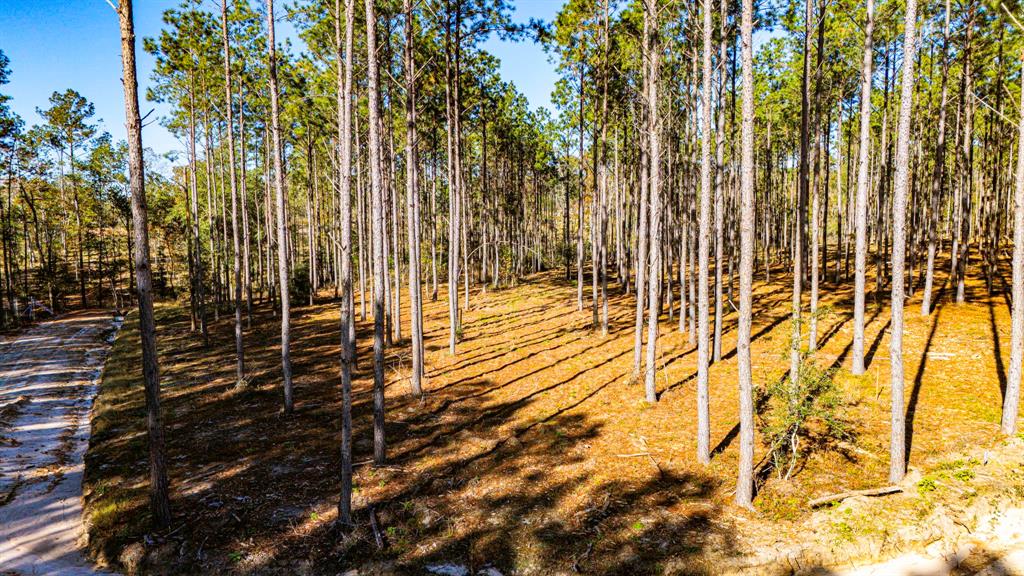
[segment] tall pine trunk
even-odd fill
[[[647,108],[649,180],[649,220],[648,225],[650,229],[648,283],[648,328],[646,356],[645,385],[646,400],[651,403],[657,402],[656,375],[657,344],[659,328],[659,320],[662,256],[661,230],[660,153],[660,135],[661,121],[658,109],[658,97],[660,66],[659,49],[659,35],[660,29],[657,2],[649,0],[645,17],[649,22],[645,27],[649,37],[647,41],[650,48],[647,61],[647,73],[644,80],[647,85]]]
[[[945,1],[941,72],[941,90],[934,164],[929,201],[927,258],[925,283],[921,305],[921,316],[927,316],[931,312],[934,277],[934,266],[938,240],[939,213],[945,180],[945,155],[946,113],[948,97],[948,82],[947,75],[949,66],[948,49],[950,26],[950,0]]]
[[[709,357],[709,324],[708,279],[711,189],[711,101],[712,79],[712,0],[703,0],[703,73],[701,103],[701,163],[700,172],[701,184],[698,226],[698,326],[697,343],[698,347],[697,386],[697,457],[699,462],[705,464],[710,462],[710,433],[708,367]]]
[[[418,184],[417,124],[415,67],[413,42],[414,28],[412,0],[404,0],[405,24],[405,53],[406,105],[406,160],[407,214],[410,306],[412,347],[412,370],[410,382],[411,391],[416,397],[422,393],[421,379],[423,374],[423,348],[422,299],[420,273],[419,197]]]
[[[904,24],[903,68],[897,133],[896,170],[894,186],[892,218],[891,309],[890,365],[891,369],[891,404],[890,483],[900,482],[906,473],[905,438],[903,347],[904,286],[906,238],[906,207],[910,185],[910,134],[913,106],[913,96],[915,81],[914,64],[916,57],[916,0],[908,0]]]
[[[383,464],[386,458],[386,449],[384,431],[384,284],[386,272],[384,257],[384,203],[381,176],[381,149],[379,104],[380,92],[378,76],[375,0],[365,0],[368,89],[369,165],[371,192],[371,230],[373,259],[374,373],[373,399],[374,463]]]
[[[120,25],[126,128],[129,150],[129,183],[131,199],[132,227],[134,237],[133,254],[142,348],[142,367],[149,448],[150,480],[150,506],[156,528],[167,528],[171,520],[165,459],[164,436],[160,410],[159,368],[156,347],[155,321],[153,305],[143,153],[136,72],[135,41],[132,0],[119,0],[117,9]]]
[[[354,300],[353,295],[351,241],[352,208],[351,203],[351,171],[352,157],[351,110],[353,54],[354,0],[345,0],[344,48],[342,44],[341,20],[341,0],[335,0],[335,34],[338,68],[338,138],[340,147],[339,186],[341,253],[340,273],[341,291],[340,320],[341,354],[342,415],[341,440],[341,488],[338,509],[338,523],[345,525],[352,525],[351,503],[353,486],[352,438],[352,369],[354,361],[355,336],[353,317]]]
[[[740,186],[740,217],[739,312],[737,336],[737,346],[740,424],[739,450],[740,454],[735,502],[742,507],[751,507],[754,485],[753,479],[754,457],[754,416],[750,345],[752,317],[752,290],[754,247],[754,137],[753,53],[752,42],[753,14],[753,0],[742,0],[741,23],[742,112]]]
[[[715,308],[712,353],[712,360],[718,363],[721,359],[721,343],[723,316],[723,277],[724,223],[725,168],[724,164],[725,142],[725,98],[727,42],[726,23],[728,12],[728,0],[720,0],[720,24],[718,97],[715,134],[716,143],[714,204],[715,236]]]
[[[867,7],[861,81],[860,108],[860,130],[858,150],[858,172],[855,205],[855,278],[854,301],[854,333],[852,349],[852,366],[851,370],[854,375],[862,375],[865,371],[864,356],[864,331],[867,243],[867,214],[868,192],[870,184],[871,110],[871,85],[873,57],[872,37],[874,24],[874,0],[867,0]]]
[[[233,115],[233,102],[230,44],[227,21],[227,0],[221,0],[221,19],[224,54],[225,88],[225,101],[228,148],[228,157],[231,193],[231,220],[233,251],[233,280],[235,315],[234,331],[236,354],[236,385],[243,385],[245,381],[245,374],[242,315],[241,255],[238,218],[238,185],[236,177],[235,149]]]
[[[1014,240],[1012,271],[1012,288],[1011,355],[1001,421],[1001,431],[1006,435],[1010,436],[1016,433],[1020,396],[1020,390],[1022,370],[1021,366],[1024,361],[1024,114],[1019,120],[1016,177],[1013,200]],[[1024,110],[1024,91],[1020,99]],[[1024,52],[1022,52],[1022,64],[1024,64]]]
[[[809,189],[811,108],[810,103],[810,80],[811,30],[814,13],[812,0],[805,0],[805,12],[803,54],[803,69],[801,81],[801,105],[799,175],[794,226],[792,298],[792,308],[789,376],[791,384],[795,389],[798,381],[802,359],[801,343],[802,339],[802,289],[803,285],[807,200]]]
[[[283,153],[281,136],[274,12],[274,0],[267,0],[268,41],[271,125],[274,175],[274,187],[276,195],[276,224],[278,255],[278,280],[280,297],[281,325],[281,354],[285,412],[290,413],[293,409],[292,369],[290,355],[290,309],[288,251],[288,240],[286,224],[287,202],[282,157]]]
[[[646,284],[647,279],[648,239],[649,221],[648,223],[649,172],[645,149],[642,145],[639,152],[640,168],[640,180],[637,217],[638,218],[637,235],[636,268],[636,309],[634,339],[633,375],[637,380],[640,376],[642,365],[642,354]],[[643,40],[644,58],[649,58],[650,48],[649,19],[644,17]],[[648,99],[648,85],[645,81],[642,88],[644,100]]]

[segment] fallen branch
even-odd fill
[[[384,545],[382,536],[378,527],[377,520],[374,508],[370,506],[369,514],[370,522],[371,526],[378,550],[382,550]]]
[[[838,502],[856,496],[881,496],[895,493],[902,492],[903,488],[899,486],[894,485],[878,488],[849,491],[818,498],[809,501],[809,507],[816,508],[834,502]]]
[[[648,458],[658,471],[659,477],[664,475],[664,473],[660,466],[653,456],[650,453],[645,438],[641,436],[639,439],[641,446],[645,452]]]

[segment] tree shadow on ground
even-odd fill
[[[1005,399],[1007,381],[1006,368],[1003,359],[999,331],[995,317],[995,312],[991,296],[987,300],[988,315],[993,344],[993,352],[1000,389],[1001,398]]]
[[[586,455],[603,424],[572,410],[603,391],[624,382],[627,375],[605,369],[629,351],[601,355],[602,360],[571,376],[545,380],[535,368],[500,384],[482,375],[420,400],[395,387],[404,352],[397,348],[388,350],[389,380],[387,435],[391,457],[387,466],[372,467],[370,324],[358,326],[360,367],[355,373],[353,400],[356,528],[340,532],[333,524],[337,485],[340,400],[336,364],[322,359],[338,356],[337,335],[318,326],[328,304],[295,310],[292,347],[296,405],[293,415],[282,414],[275,324],[270,310],[258,309],[253,331],[247,331],[249,386],[235,387],[232,362],[233,348],[230,317],[211,325],[211,345],[198,344],[181,309],[160,307],[165,422],[174,519],[171,530],[148,535],[147,563],[177,572],[290,574],[311,567],[313,573],[336,574],[341,567],[386,566],[395,573],[419,574],[428,562],[452,562],[473,567],[494,566],[506,574],[525,570],[540,574],[577,570],[606,574],[656,573],[665,560],[701,572],[708,552],[729,550],[732,539],[715,519],[720,513],[712,498],[718,484],[714,477],[661,472],[655,479],[604,480],[587,465]],[[124,549],[147,534],[145,437],[142,433],[143,405],[134,374],[137,331],[129,330],[118,344],[119,361],[105,382],[104,402],[97,414],[88,500],[95,538],[94,554],[116,565]],[[559,353],[546,368],[570,361],[603,346],[604,339]],[[553,394],[566,396],[552,406],[536,402]],[[577,393],[558,392],[571,381],[583,390]],[[512,391],[511,387],[529,377],[538,382]],[[493,398],[498,389],[512,393]]]
[[[297,403],[293,415],[281,414],[279,327],[269,308],[259,307],[246,337],[250,386],[235,388],[231,318],[212,324],[210,346],[188,331],[188,316],[178,309],[161,306],[158,319],[174,523],[169,531],[150,534],[152,561],[184,573],[336,574],[354,566],[384,573],[421,574],[426,564],[450,562],[476,569],[491,565],[504,573],[547,574],[578,572],[595,574],[716,573],[714,561],[737,547],[720,462],[729,462],[735,431],[723,422],[712,468],[667,465],[651,455],[627,460],[629,473],[611,477],[602,467],[619,461],[616,452],[594,455],[617,417],[657,420],[660,408],[614,405],[635,398],[628,389],[633,308],[629,296],[611,297],[612,329],[606,339],[590,332],[589,313],[576,314],[571,283],[557,281],[557,273],[518,286],[528,292],[492,291],[466,317],[466,336],[455,359],[443,358],[447,301],[426,302],[425,316],[434,324],[426,345],[438,348],[422,399],[407,393],[407,350],[393,346],[386,354],[388,465],[372,466],[372,324],[360,322],[353,399],[356,527],[343,531],[334,526],[339,471],[340,403],[336,302],[295,309],[292,351]],[[124,544],[142,541],[146,531],[144,410],[136,371],[140,360],[129,329],[105,385],[109,387],[97,414],[87,499],[106,555],[115,560]],[[791,316],[785,310],[786,290],[759,286],[755,341],[768,337]],[[696,376],[687,362],[694,349],[678,337],[658,363],[677,372],[660,393],[686,389]],[[820,345],[831,344],[850,322],[849,291],[835,292],[843,314],[823,331]],[[886,308],[875,306],[867,323],[875,330],[867,358],[872,360],[889,325],[874,325]],[[848,341],[831,366],[840,367],[853,347]],[[682,405],[680,398],[668,398],[672,410]]]
[[[909,464],[913,441],[915,418],[922,388],[924,375],[928,360],[928,354],[932,346],[943,309],[939,306],[934,308],[933,318],[915,376],[910,397],[907,403],[905,421],[905,463]]]

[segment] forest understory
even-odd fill
[[[292,415],[282,413],[277,328],[270,305],[257,305],[247,337],[248,385],[239,389],[234,378],[233,318],[228,312],[210,326],[210,344],[190,330],[187,304],[156,307],[173,522],[168,530],[152,532],[147,505],[147,451],[137,323],[130,317],[113,350],[96,404],[84,487],[90,551],[100,561],[130,573],[351,574],[418,574],[447,565],[512,574],[779,573],[877,558],[932,544],[949,533],[971,534],[970,519],[936,522],[935,515],[976,505],[1010,509],[1024,499],[1024,457],[1020,438],[997,439],[1009,346],[1008,261],[1003,261],[991,295],[975,267],[969,269],[966,304],[954,304],[947,282],[938,289],[933,314],[921,317],[919,296],[908,298],[904,337],[909,473],[900,494],[812,510],[807,501],[833,492],[885,486],[889,463],[888,298],[867,304],[866,333],[868,371],[858,378],[848,372],[853,333],[852,288],[828,283],[818,320],[819,348],[808,360],[831,374],[842,399],[834,413],[845,425],[842,437],[818,431],[813,420],[801,434],[802,457],[788,480],[770,466],[762,428],[756,442],[758,490],[752,512],[732,504],[738,431],[734,309],[725,318],[721,361],[710,367],[712,461],[708,467],[696,462],[695,348],[665,307],[661,316],[657,404],[645,402],[643,384],[632,379],[633,299],[611,283],[608,337],[593,329],[589,305],[577,312],[574,286],[560,271],[531,275],[515,286],[497,290],[473,288],[457,357],[447,350],[447,290],[424,302],[426,374],[422,399],[409,394],[407,345],[386,349],[387,466],[372,465],[372,318],[357,322],[358,368],[353,374],[354,530],[335,528],[340,451],[339,306],[325,291],[316,305],[293,309],[292,346],[296,404]],[[752,359],[755,390],[786,377],[791,323],[789,267],[779,265],[765,284],[763,270],[754,281]],[[941,259],[936,265],[936,286],[946,277]]]

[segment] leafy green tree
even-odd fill
[[[95,114],[95,106],[72,88],[62,92],[54,92],[50,98],[50,108],[45,110],[37,109],[38,113],[47,121],[52,144],[62,151],[67,150],[67,165],[69,170],[68,185],[71,189],[72,205],[74,210],[77,239],[77,255],[78,265],[76,272],[79,281],[81,306],[88,306],[86,291],[87,273],[84,262],[83,238],[84,226],[82,206],[76,175],[75,148],[82,145],[95,134],[95,125],[89,122]],[[65,185],[62,171],[61,183],[62,193]],[[61,164],[63,171],[63,160]]]

